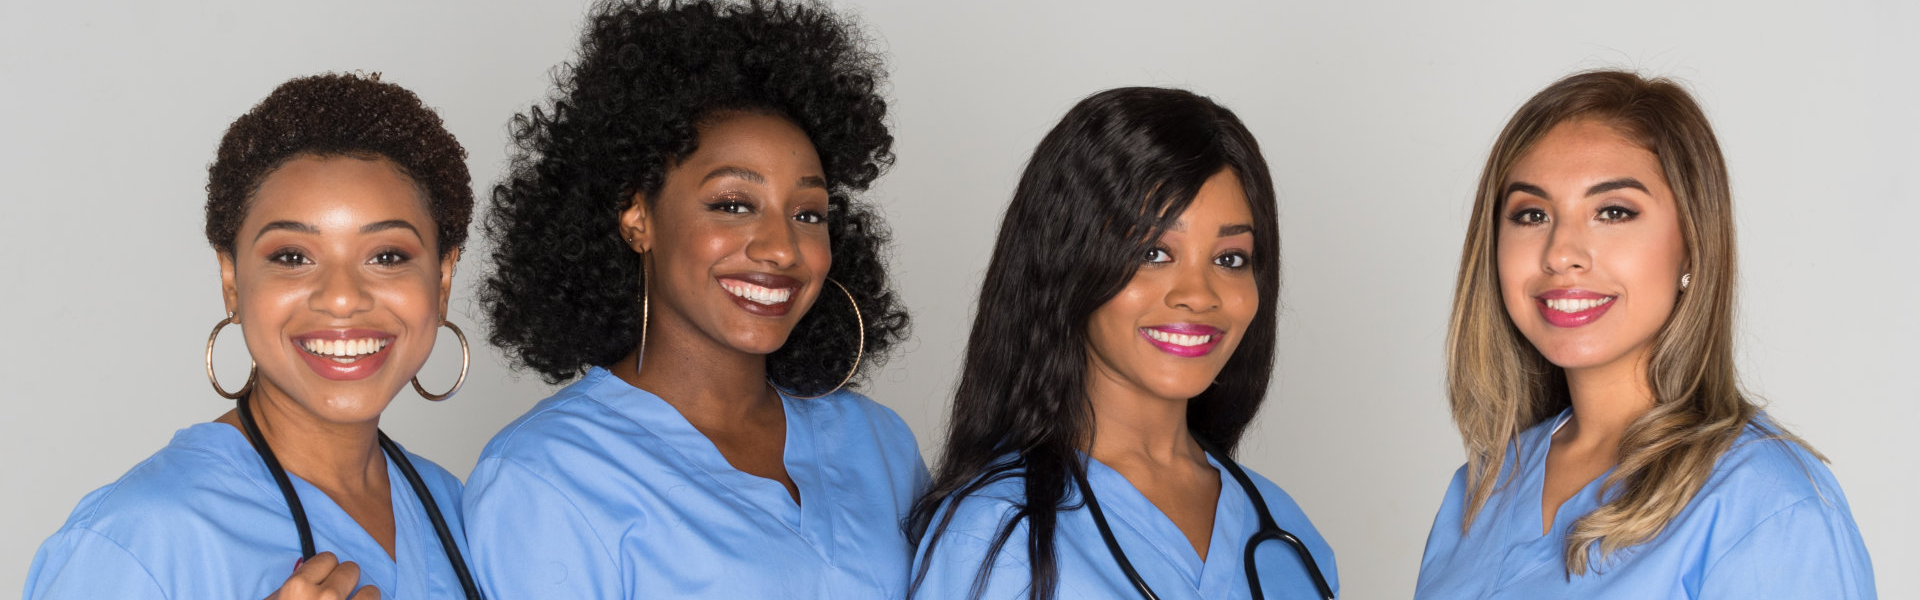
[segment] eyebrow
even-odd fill
[[[1253,228],[1251,224],[1245,223],[1224,225],[1219,228],[1218,237],[1226,237],[1244,234],[1249,234],[1253,232]]]
[[[406,221],[397,219],[392,219],[369,224],[360,228],[360,233],[367,234],[394,229],[404,229],[410,231],[419,239],[424,243],[424,238],[419,230],[412,224]]]
[[[1651,194],[1647,187],[1635,178],[1626,177],[1596,184],[1588,189],[1587,195],[1592,196],[1620,189],[1635,189],[1647,194]]]
[[[291,231],[296,233],[315,234],[319,233],[318,229],[312,225],[294,221],[283,221],[271,222],[263,226],[256,234],[255,241],[269,232],[279,230]]]
[[[1596,184],[1587,189],[1586,196],[1592,196],[1620,189],[1634,189],[1651,195],[1650,190],[1642,183],[1633,177],[1625,177]],[[1552,199],[1550,195],[1542,188],[1525,182],[1513,182],[1507,187],[1504,196],[1510,196],[1515,193],[1523,192],[1537,197]]]
[[[734,177],[754,184],[763,185],[767,183],[766,178],[758,172],[740,166],[722,166],[709,173],[702,179],[702,183],[724,177]],[[809,175],[801,178],[795,188],[802,189],[815,188],[824,189],[828,187],[824,177]]]

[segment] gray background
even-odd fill
[[[1920,11],[1913,2],[1793,2],[1443,3],[1395,1],[1181,4],[1159,1],[1054,3],[868,1],[838,4],[862,17],[891,62],[898,164],[874,190],[899,239],[893,265],[916,322],[916,337],[867,390],[906,418],[931,456],[1000,211],[1037,138],[1080,96],[1115,85],[1187,86],[1235,108],[1263,143],[1280,189],[1285,266],[1279,373],[1242,459],[1291,491],[1337,550],[1347,599],[1410,596],[1425,535],[1448,479],[1462,458],[1442,394],[1442,345],[1454,271],[1477,170],[1501,124],[1525,98],[1559,76],[1584,67],[1624,66],[1685,79],[1711,114],[1733,169],[1742,255],[1740,359],[1744,381],[1779,418],[1831,457],[1874,558],[1886,598],[1920,597],[1912,497],[1920,488],[1913,434],[1920,397],[1905,380],[1920,356],[1912,230],[1920,219],[1920,34]],[[231,405],[208,391],[200,363],[203,337],[221,315],[216,264],[200,233],[205,168],[226,125],[287,77],[331,70],[377,70],[434,104],[469,151],[477,189],[487,189],[504,164],[506,118],[548,93],[550,68],[570,58],[584,10],[576,2],[178,2],[7,2],[0,6],[0,244],[4,343],[0,343],[0,483],[0,596],[21,588],[33,551],[86,492],[107,483],[166,442],[175,429],[212,418]],[[472,376],[458,399],[434,406],[404,391],[383,426],[412,449],[464,475],[491,433],[549,391],[537,378],[511,375],[493,350],[479,343]],[[458,275],[453,318],[483,338],[472,291],[487,250],[477,239]],[[456,351],[446,335],[423,377],[434,389],[451,380]],[[226,336],[219,365],[236,384],[245,363],[238,335]]]

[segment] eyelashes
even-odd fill
[[[1247,252],[1239,250],[1230,250],[1215,256],[1212,261],[1213,264],[1232,270],[1244,270],[1251,267],[1251,259]],[[1155,247],[1148,250],[1142,258],[1144,263],[1153,264],[1171,263],[1173,259],[1171,254],[1165,247]]]
[[[757,211],[758,207],[746,196],[736,193],[726,193],[704,204],[705,208],[710,211],[735,215],[741,215],[750,214]],[[828,221],[827,211],[804,209],[796,212],[792,218],[800,223],[815,225],[824,224]]]
[[[1598,209],[1594,216],[1595,220],[1606,223],[1618,223],[1632,221],[1640,215],[1640,211],[1619,204],[1611,204]],[[1547,223],[1550,219],[1545,211],[1536,207],[1524,207],[1513,211],[1506,216],[1506,220],[1517,225],[1526,226],[1538,225]]]

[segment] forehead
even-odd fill
[[[1665,187],[1665,179],[1656,155],[1610,125],[1595,119],[1576,119],[1555,125],[1532,145],[1510,169],[1508,182],[1525,182],[1550,188],[1556,185],[1584,186],[1591,183],[1625,177],[1633,177],[1650,186]]]
[[[1211,226],[1251,222],[1252,216],[1249,201],[1237,176],[1230,170],[1223,170],[1209,178],[1202,186],[1185,211],[1178,216],[1170,229],[1177,231],[1186,231],[1193,227],[1200,227],[1202,232]]]
[[[431,218],[424,198],[414,182],[388,160],[336,156],[322,157],[308,155],[291,159],[268,174],[250,200],[242,226],[242,240],[248,239],[249,232],[267,223],[278,221],[293,221],[313,225],[325,232],[332,227],[357,228],[364,224],[397,219],[414,223],[423,231],[428,231]]]
[[[822,170],[820,160],[812,142],[799,127],[786,118],[758,113],[727,113],[703,123],[699,128],[699,141],[697,149],[680,163],[680,167],[699,169],[722,165],[755,166],[759,170],[796,172],[801,175],[818,175]]]

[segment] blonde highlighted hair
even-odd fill
[[[1718,142],[1702,110],[1682,87],[1664,78],[1649,79],[1624,71],[1602,70],[1575,74],[1557,81],[1528,100],[1507,123],[1493,147],[1480,179],[1462,255],[1448,335],[1448,381],[1451,410],[1467,451],[1467,498],[1462,533],[1496,490],[1502,468],[1510,468],[1510,444],[1523,431],[1571,405],[1564,371],[1546,360],[1518,331],[1502,302],[1495,252],[1510,169],[1556,124],[1588,119],[1606,124],[1654,154],[1675,198],[1691,281],[1655,338],[1646,374],[1656,405],[1629,426],[1621,442],[1618,465],[1603,483],[1603,496],[1612,499],[1572,524],[1564,550],[1568,575],[1586,575],[1591,551],[1597,546],[1602,562],[1616,551],[1653,540],[1702,487],[1717,460],[1751,423],[1793,443],[1805,443],[1768,423],[1755,421],[1759,408],[1742,393],[1736,379],[1732,343],[1736,258],[1729,178]]]

